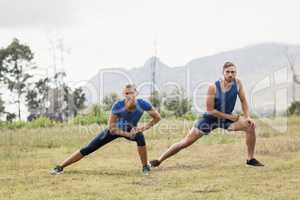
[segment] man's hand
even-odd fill
[[[136,134],[139,133],[141,133],[145,131],[146,129],[146,127],[144,126],[142,127],[133,127],[130,132],[129,134],[129,138],[134,139]]]
[[[136,127],[133,127],[129,133],[128,132],[128,136],[130,139],[134,139],[136,135],[136,134],[140,132],[140,129]]]
[[[232,120],[230,121],[235,122],[239,120],[240,116],[238,115],[233,114],[233,116],[232,114],[229,120]]]
[[[250,128],[255,128],[255,124],[254,120],[249,117],[246,117],[245,120],[246,120],[248,125],[249,125]]]

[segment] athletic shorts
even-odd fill
[[[143,133],[137,133],[133,139],[117,135],[112,134],[109,130],[108,128],[106,129],[105,129],[100,133],[86,146],[80,149],[80,153],[84,156],[85,156],[95,151],[106,144],[109,143],[117,138],[122,137],[126,139],[131,141],[135,141],[137,144],[137,146],[145,146],[146,144],[145,139]]]
[[[213,130],[217,128],[219,128],[228,129],[229,127],[233,122],[229,120],[225,120],[216,118],[208,117],[204,117],[195,122],[194,127],[199,129],[202,133],[206,135],[210,133]]]

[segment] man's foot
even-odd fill
[[[149,173],[151,170],[149,165],[148,164],[144,166],[142,171],[144,175],[149,175]]]
[[[149,160],[149,165],[152,167],[158,167],[159,166],[161,162],[158,160],[151,160],[150,162]]]
[[[249,160],[247,160],[246,164],[252,166],[264,166],[264,165],[254,158],[253,158]]]
[[[63,173],[64,171],[63,172],[63,167],[62,167],[58,165],[50,171],[50,174],[54,175],[58,175]]]

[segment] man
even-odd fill
[[[51,174],[58,174],[63,173],[64,168],[78,161],[84,157],[95,151],[104,145],[112,141],[117,138],[122,137],[132,141],[136,141],[138,153],[142,164],[142,170],[144,174],[149,174],[150,168],[147,162],[147,151],[144,137],[143,132],[150,128],[160,121],[160,115],[153,107],[150,103],[140,98],[136,98],[137,94],[136,86],[129,84],[125,86],[123,91],[124,99],[118,101],[113,105],[109,119],[109,127],[104,130],[98,135],[85,147],[81,149],[76,151],[59,165],[54,168],[51,172]],[[142,116],[144,111],[148,112],[152,119],[152,120],[143,126],[137,127],[139,121]]]
[[[250,117],[249,107],[242,82],[236,78],[236,66],[230,62],[226,62],[223,67],[223,80],[218,80],[213,84],[209,86],[206,101],[207,112],[202,116],[204,117],[197,122],[184,139],[179,142],[174,144],[164,153],[158,158],[160,159],[150,161],[151,167],[158,167],[163,161],[172,156],[181,150],[189,146],[201,137],[210,133],[213,129],[218,128],[226,129],[229,131],[244,131],[246,135],[246,141],[248,156],[246,163],[247,165],[256,166],[262,166],[264,165],[254,158],[254,155],[256,139],[255,128],[256,130],[255,122]],[[242,108],[244,116],[232,114],[236,101],[238,95],[242,105]]]

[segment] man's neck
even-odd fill
[[[222,80],[223,84],[223,85],[225,88],[232,85],[233,81],[228,81],[225,79]]]
[[[136,108],[136,103],[130,107],[125,106],[125,109],[128,111],[134,111]]]

